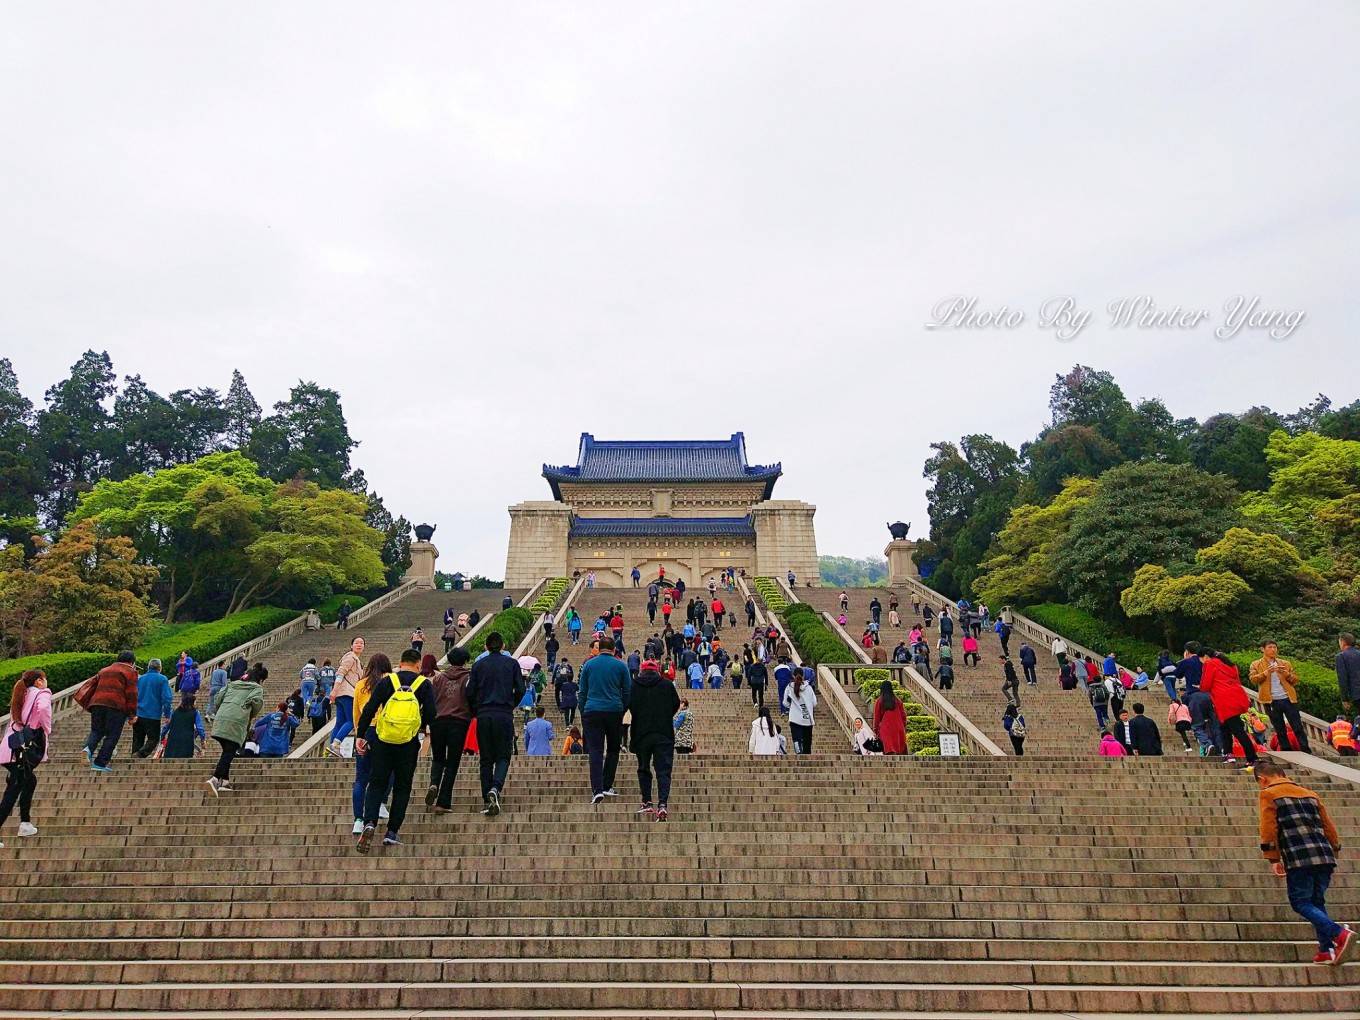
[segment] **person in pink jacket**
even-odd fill
[[[1102,732],[1099,747],[1099,755],[1112,757],[1127,756],[1127,750],[1111,732],[1107,730]]]
[[[47,688],[47,676],[42,670],[27,670],[14,684],[7,723],[0,738],[0,763],[7,771],[6,786],[0,804],[0,829],[7,822],[17,802],[21,819],[18,834],[22,837],[36,836],[38,831],[31,821],[31,805],[37,783],[36,770],[38,765],[46,761],[52,725],[52,694]],[[27,755],[18,755],[10,743],[11,734],[22,733],[26,728],[32,739],[31,750]]]
[[[1192,715],[1188,707],[1178,696],[1171,701],[1168,710],[1167,722],[1169,726],[1174,728],[1183,741],[1184,749],[1188,752],[1192,750],[1188,735],[1192,727]]]

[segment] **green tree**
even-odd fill
[[[367,494],[367,507],[364,521],[382,535],[382,543],[380,553],[384,568],[386,582],[389,587],[395,587],[411,565],[410,548],[412,537],[412,525],[403,515],[394,519],[375,490]],[[362,471],[355,471],[355,480],[362,482]]]
[[[1092,426],[1084,424],[1067,424],[1044,430],[1035,442],[1024,445],[1021,451],[1027,462],[1028,474],[1026,496],[1036,502],[1052,496],[1059,492],[1068,479],[1075,477],[1095,477],[1125,460],[1117,445]]]
[[[925,464],[924,476],[932,482],[927,495],[931,528],[930,537],[938,561],[932,579],[949,595],[968,593],[970,583],[995,533],[1003,526],[1020,482],[1019,458],[1014,448],[987,435],[964,436],[959,445],[949,442],[932,444],[933,454]]]
[[[250,570],[245,550],[268,526],[267,510],[276,486],[259,474],[255,464],[237,451],[211,454],[197,461],[123,479],[102,481],[82,498],[71,519],[96,521],[106,531],[127,536],[140,551],[141,560],[158,568],[164,585],[165,623],[173,622],[179,610],[213,579],[233,579],[238,585]]]
[[[79,495],[108,473],[114,449],[122,443],[104,405],[116,390],[114,371],[108,353],[85,352],[72,368],[70,376],[46,390],[46,407],[36,415],[36,435],[47,468],[45,515],[52,524],[60,525],[77,502]]]
[[[1099,612],[1109,613],[1119,606],[1121,592],[1132,584],[1134,572],[1144,564],[1184,564],[1192,561],[1197,550],[1218,538],[1236,519],[1236,493],[1230,481],[1220,476],[1209,475],[1190,466],[1149,462],[1120,465],[1101,475],[1093,496],[1074,513],[1070,528],[1060,543],[1053,565],[1070,600]]]
[[[1121,423],[1133,411],[1130,403],[1110,373],[1079,364],[1064,375],[1058,375],[1050,389],[1049,405],[1052,417],[1052,426],[1058,428],[1067,425],[1088,426],[1107,439],[1115,439]]]
[[[1261,490],[1269,486],[1269,468],[1264,451],[1272,433],[1284,426],[1281,418],[1267,408],[1255,407],[1241,415],[1219,414],[1211,416],[1189,435],[1187,441],[1191,464],[1206,472],[1225,475],[1233,479],[1241,491]]]
[[[249,388],[240,370],[233,370],[231,383],[227,393],[225,404],[226,423],[224,430],[227,447],[244,451],[248,448],[254,428],[261,418],[262,410]]]
[[[1120,605],[1128,617],[1151,617],[1160,623],[1166,647],[1177,647],[1176,639],[1190,621],[1203,624],[1223,619],[1251,590],[1244,580],[1230,571],[1208,571],[1175,576],[1161,565],[1147,564],[1137,569],[1131,585],[1120,594]]]
[[[1199,551],[1196,558],[1199,565],[1211,570],[1229,571],[1259,586],[1296,590],[1300,581],[1320,588],[1323,579],[1314,569],[1303,561],[1295,547],[1278,535],[1256,532],[1240,526],[1229,529],[1219,541]]]
[[[833,587],[872,587],[886,584],[888,574],[887,561],[879,557],[867,557],[860,559],[850,557],[824,555],[819,557],[819,574],[823,585]]]
[[[289,399],[275,404],[273,414],[258,423],[252,432],[247,450],[266,476],[278,482],[299,478],[316,482],[327,489],[347,486],[350,469],[350,454],[358,445],[350,436],[337,392],[303,380],[291,389]]]
[[[1024,605],[1044,601],[1059,592],[1058,578],[1054,566],[1054,557],[1060,541],[1065,537],[1075,513],[1091,499],[1098,483],[1090,478],[1074,478],[1069,480],[1060,493],[1047,505],[1023,504],[1013,509],[972,586],[979,599],[993,605],[1015,604]]]
[[[43,487],[44,473],[40,446],[33,441],[34,416],[32,403],[20,392],[17,376],[9,359],[0,358],[0,539],[9,542],[25,542],[37,529],[37,496]]]
[[[1360,399],[1346,406],[1326,413],[1319,422],[1318,431],[1329,438],[1349,440],[1360,440]]]

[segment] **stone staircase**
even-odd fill
[[[121,770],[95,783],[71,760],[44,765],[34,816],[41,836],[0,852],[8,879],[0,890],[0,1016],[33,1016],[738,1017],[958,1017],[979,1014],[1310,1014],[1355,1017],[1360,1006],[1360,966],[1312,968],[1310,929],[1292,914],[1256,851],[1254,782],[1200,759],[1112,760],[1069,756],[940,760],[868,758],[756,759],[728,752],[678,759],[668,823],[640,820],[631,758],[620,765],[620,799],[591,807],[584,759],[515,758],[500,818],[478,815],[473,769],[459,775],[452,815],[437,816],[415,803],[400,846],[362,858],[351,851],[348,771],[320,758],[237,763],[234,792],[214,800],[202,790],[203,762],[166,762],[152,771]],[[1304,775],[1324,795],[1346,840],[1360,835],[1360,787]],[[1336,917],[1360,919],[1360,884],[1349,861],[1339,870],[1329,898]]]
[[[365,659],[374,652],[384,652],[396,664],[400,653],[410,647],[410,634],[418,625],[425,630],[425,651],[442,656],[443,611],[451,605],[457,614],[478,609],[483,616],[500,609],[503,596],[507,594],[518,600],[523,590],[479,589],[468,591],[449,592],[429,590],[413,592],[361,622],[352,622],[347,630],[338,630],[332,625],[318,631],[304,632],[269,649],[268,653],[258,657],[270,671],[265,686],[265,711],[271,711],[298,686],[300,669],[313,656],[319,664],[329,657],[337,665],[355,637],[364,637],[366,644]],[[88,717],[77,709],[62,717],[52,740],[55,755],[77,755],[88,733]],[[131,735],[125,733],[114,759],[125,761]],[[199,705],[201,711],[206,703],[208,677],[205,673]],[[295,745],[311,730],[304,719]]]
[[[1009,648],[1021,683],[1020,706],[1027,722],[1026,754],[1096,754],[1099,732],[1091,704],[1082,690],[1063,691],[1058,683],[1058,664],[1047,648],[1032,643],[1037,659],[1038,687],[1026,686],[1018,657],[1022,636],[1013,632]],[[964,665],[961,648],[962,632],[956,627],[953,641],[955,676],[954,689],[944,692],[948,700],[1009,755],[1012,748],[1001,720],[1007,701],[1000,689],[1004,678],[999,638],[989,629],[984,629],[979,640],[981,661],[977,667]],[[888,611],[890,588],[846,589],[850,603],[846,626],[853,640],[863,633],[870,600],[877,596],[882,604],[880,640],[890,654],[898,642],[907,639],[910,628],[922,618],[914,613],[909,592],[898,590],[902,628],[890,627]],[[1181,744],[1174,731],[1166,726],[1167,699],[1160,683],[1129,697],[1127,706],[1140,699],[1162,732],[1164,750],[1171,755]],[[817,609],[839,615],[839,588],[798,589],[798,597]],[[931,648],[931,668],[938,666],[938,608],[935,604],[936,620],[925,633]]]

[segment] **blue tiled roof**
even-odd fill
[[[767,499],[781,471],[781,465],[751,465],[747,463],[743,433],[737,432],[727,440],[650,441],[598,441],[589,433],[582,433],[577,465],[543,465],[543,474],[560,500],[558,483],[563,481],[636,482],[765,481]]]
[[[751,517],[737,518],[574,518],[570,528],[570,537],[755,537]]]

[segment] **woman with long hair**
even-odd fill
[[[897,698],[891,680],[884,680],[881,685],[879,697],[875,700],[874,711],[873,729],[882,743],[884,755],[902,755],[907,753],[908,745],[906,734],[906,718],[903,703]]]
[[[752,722],[748,748],[749,753],[756,755],[778,755],[780,751],[780,739],[777,727],[772,721],[769,708],[762,705],[759,709],[757,718]]]
[[[7,772],[6,786],[0,805],[0,829],[7,822],[17,802],[20,813],[19,837],[37,836],[38,829],[32,824],[30,815],[33,796],[37,784],[36,771],[38,765],[46,761],[52,722],[52,694],[47,688],[47,677],[43,670],[28,670],[23,673],[15,683],[12,691],[7,722],[0,740],[0,760]],[[13,734],[21,734],[21,747],[16,750],[10,743]]]
[[[377,683],[393,671],[390,657],[380,652],[372,655],[355,689],[353,697],[354,718],[359,719]],[[352,790],[352,805],[355,821],[353,834],[362,834],[365,797],[372,768],[371,755],[354,753],[355,775]],[[355,734],[371,742],[376,740],[376,727],[371,725],[367,734]],[[380,810],[380,818],[387,818],[386,796]]]
[[[813,722],[813,711],[817,703],[817,697],[812,687],[805,682],[801,670],[797,670],[791,684],[787,686],[782,700],[788,719],[794,744],[795,754],[804,755],[812,753]]]
[[[431,653],[423,653],[419,670],[420,674],[428,679],[432,678],[437,671],[437,658]]]
[[[223,791],[231,791],[230,772],[232,762],[241,748],[247,741],[254,718],[261,712],[264,702],[263,684],[268,677],[268,669],[258,661],[245,676],[229,681],[227,686],[220,692],[214,708],[215,712],[212,737],[221,745],[221,753],[213,775],[206,782],[216,797]]]

